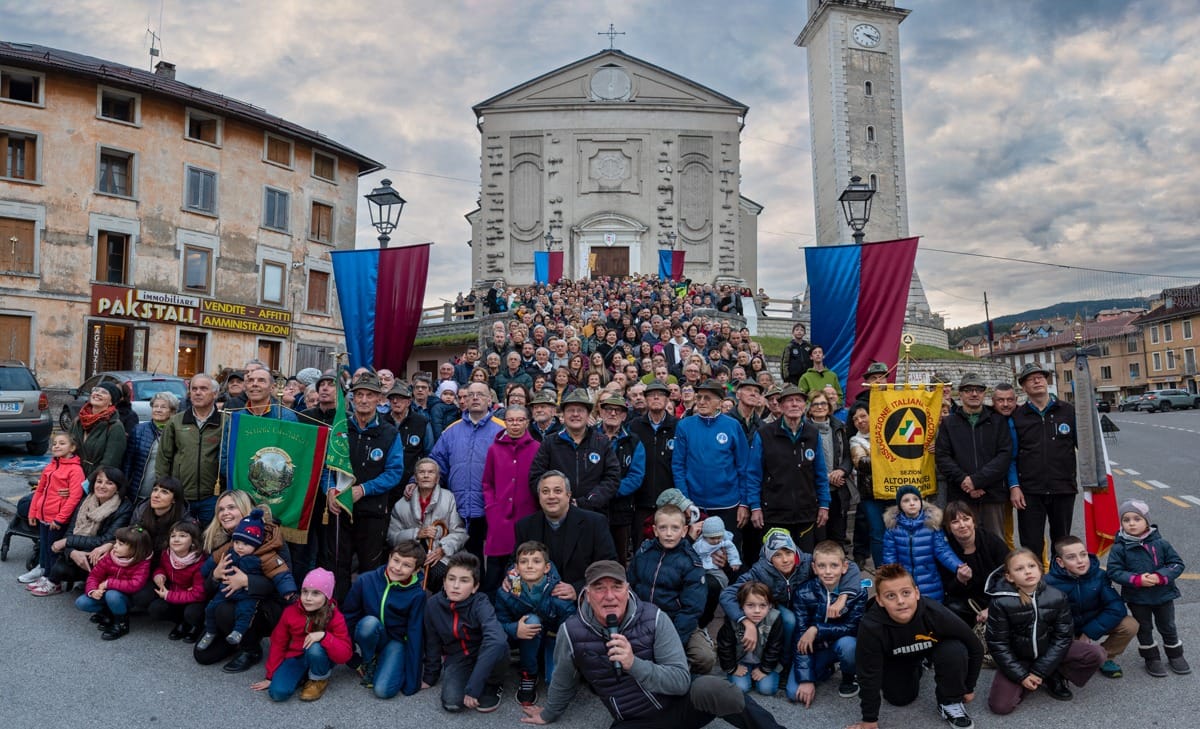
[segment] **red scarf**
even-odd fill
[[[78,418],[84,431],[89,431],[98,423],[109,419],[116,411],[116,407],[111,404],[98,413],[93,411],[91,403],[86,403],[81,409],[79,413]]]

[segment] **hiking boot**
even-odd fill
[[[521,706],[529,706],[535,704],[537,699],[537,684],[538,678],[536,674],[522,672],[518,685],[516,695],[516,699]]]
[[[958,729],[973,729],[973,722],[967,713],[963,702],[957,702],[948,704],[939,704],[939,712],[941,716],[949,725]]]
[[[1168,663],[1171,671],[1179,675],[1185,675],[1192,672],[1190,666],[1184,657],[1182,645],[1180,644],[1173,646],[1164,646],[1164,650],[1166,654]]]
[[[503,690],[502,686],[496,685],[486,685],[478,700],[478,704],[476,710],[481,713],[489,713],[493,712],[499,707]]]
[[[1139,646],[1138,650],[1140,656],[1144,659],[1146,672],[1153,677],[1165,677],[1168,675],[1166,667],[1163,662],[1161,653],[1157,644],[1147,647]]]
[[[1105,676],[1111,678],[1120,678],[1124,675],[1121,666],[1112,660],[1106,660],[1099,669],[1100,673]]]
[[[1047,693],[1054,699],[1062,701],[1069,701],[1073,699],[1073,694],[1065,677],[1057,674],[1048,677],[1045,683],[1047,689]]]
[[[45,571],[42,567],[38,566],[16,578],[22,584],[31,584],[36,582],[45,575]]]
[[[851,676],[843,675],[840,683],[838,687],[838,695],[842,698],[852,698],[858,695],[860,691],[860,687],[856,680],[855,676]]]
[[[328,685],[328,679],[309,679],[300,691],[299,696],[299,701],[315,701],[321,698],[324,694]]]

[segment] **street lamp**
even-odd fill
[[[669,249],[673,250],[677,239],[677,235],[674,230],[670,230],[665,235]]]
[[[547,231],[544,237],[547,252],[551,251],[553,246],[554,240],[553,236],[551,232]]]
[[[381,185],[365,196],[369,204],[372,225],[380,233],[378,238],[381,248],[387,248],[391,233],[396,227],[406,201],[391,186],[391,181],[383,178]]]
[[[871,204],[875,191],[870,185],[862,183],[862,177],[855,175],[850,178],[850,183],[838,198],[846,221],[853,231],[853,237],[856,244],[861,245],[864,240],[863,230],[870,218]]]

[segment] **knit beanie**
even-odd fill
[[[307,573],[303,583],[302,588],[318,590],[330,600],[333,598],[335,579],[333,573],[323,568],[317,568]]]
[[[108,391],[111,399],[112,405],[116,406],[122,401],[122,393],[119,386],[111,382],[103,382],[98,385],[98,387]]]
[[[709,516],[703,521],[702,532],[702,537],[715,537],[719,536],[723,537],[726,530],[723,520],[717,516]]]
[[[918,499],[923,501],[923,498],[919,489],[913,485],[904,485],[897,490],[896,497],[896,502],[899,506],[902,497],[908,494],[915,495]]]
[[[264,512],[260,509],[254,509],[250,514],[239,522],[232,535],[232,540],[245,542],[259,548],[265,540]]]
[[[1119,517],[1123,517],[1126,513],[1135,513],[1148,520],[1148,515],[1149,509],[1148,505],[1145,501],[1133,499],[1122,502],[1119,508]]]
[[[663,491],[656,500],[655,509],[659,508],[667,504],[672,504],[678,506],[688,517],[688,524],[695,523],[699,518],[699,510],[690,499],[689,499],[677,488],[671,488]]]
[[[459,388],[457,382],[451,380],[447,380],[441,382],[438,386],[436,392],[436,397],[440,398],[443,393],[447,391],[457,393]]]
[[[782,549],[787,549],[794,553],[799,554],[797,546],[788,530],[781,528],[772,528],[766,532],[760,555],[763,559],[769,560],[776,552]]]

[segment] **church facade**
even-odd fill
[[[471,276],[477,282],[501,280],[516,286],[534,282],[534,252],[563,251],[563,275],[568,278],[656,273],[661,249],[685,250],[684,276],[697,280],[738,279],[756,287],[757,217],[763,208],[740,194],[740,137],[748,107],[714,90],[618,50],[608,49],[528,81],[473,106],[481,139],[481,184],[479,206],[466,216],[471,226]]]

